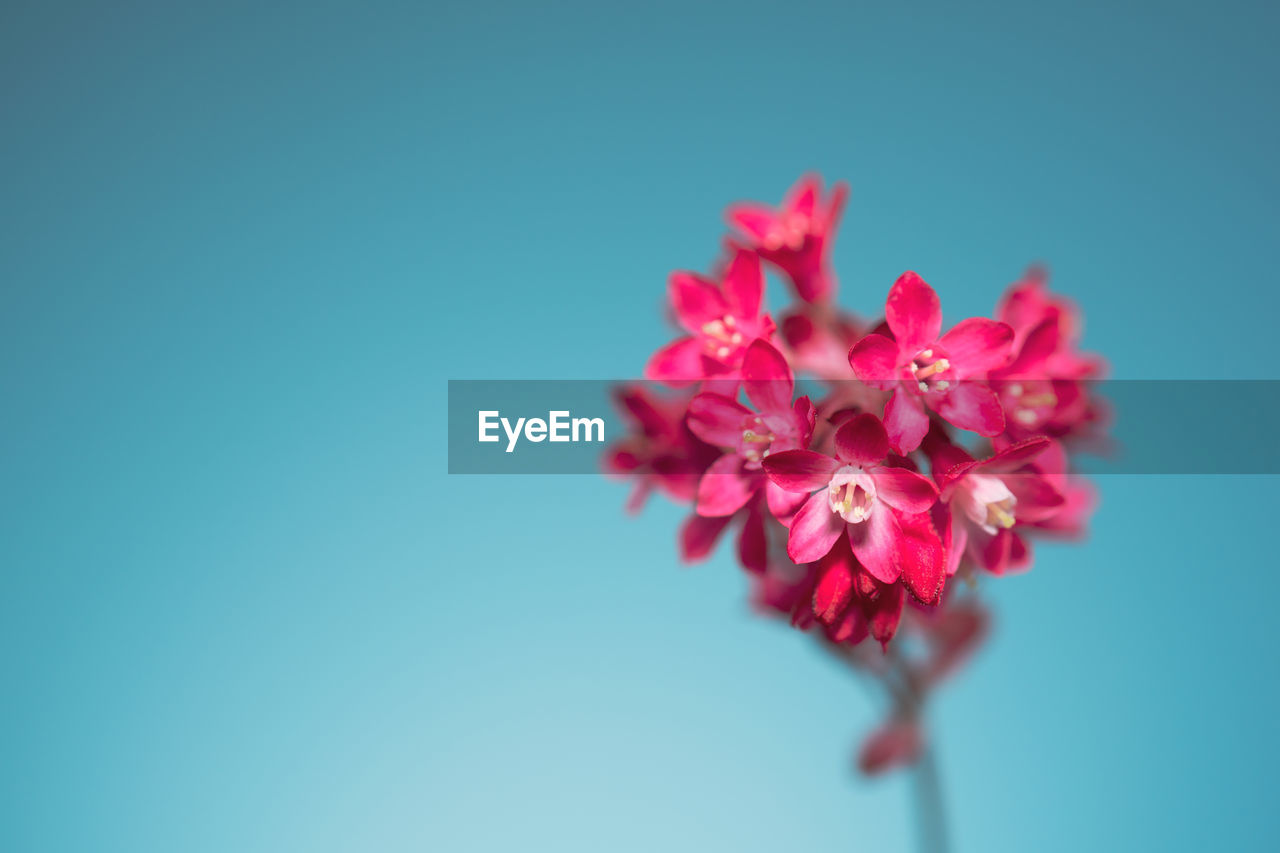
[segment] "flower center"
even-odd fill
[[[743,339],[742,333],[738,330],[736,319],[731,315],[725,315],[718,319],[712,320],[702,325],[701,331],[704,336],[707,349],[721,359],[727,358],[736,349],[741,346]]]
[[[971,474],[965,479],[967,500],[963,502],[963,508],[967,516],[975,523],[982,527],[989,533],[995,533],[998,528],[1007,529],[1013,527],[1017,521],[1014,512],[1017,501],[1003,481],[996,477],[985,475]]]
[[[777,436],[771,429],[765,418],[760,416],[748,416],[745,420],[741,436],[739,451],[752,467],[758,466],[762,459],[771,453],[770,446]]]
[[[803,246],[811,224],[809,217],[799,212],[790,212],[780,217],[775,226],[770,229],[763,240],[764,249],[775,251],[785,248],[794,251],[799,251]]]
[[[950,387],[951,381],[947,378],[951,365],[946,356],[934,348],[921,350],[913,359],[910,366],[912,378],[920,392],[945,391]]]
[[[1015,421],[1026,427],[1033,427],[1049,417],[1058,404],[1058,399],[1051,384],[1045,381],[1031,380],[1025,384],[1021,381],[1008,384],[1004,398],[1005,407]]]
[[[828,500],[829,508],[849,523],[861,523],[869,518],[874,507],[876,496],[876,491],[873,479],[858,466],[844,466],[834,474],[828,485]]]

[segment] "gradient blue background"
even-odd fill
[[[1276,377],[1277,12],[1260,4],[651,3],[468,4],[6,4],[0,16],[0,700],[0,847],[6,851],[903,850],[912,839],[906,778],[867,782],[850,772],[850,751],[878,713],[860,688],[795,633],[751,617],[728,553],[692,571],[674,565],[676,508],[656,502],[640,520],[622,516],[623,488],[592,477],[464,478],[443,473],[446,378],[600,378],[636,375],[647,352],[668,338],[659,313],[666,271],[710,262],[730,199],[775,199],[807,168],[854,185],[836,255],[846,306],[872,313],[896,274],[913,267],[941,289],[949,318],[984,312],[1026,262],[1042,258],[1089,313],[1088,341],[1125,378]],[[957,850],[1270,849],[1277,826],[1275,479],[1110,476],[1088,545],[1044,550],[1032,574],[987,586],[1000,620],[989,648],[933,708]],[[1186,453],[1249,452],[1209,438]]]

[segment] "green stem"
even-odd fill
[[[947,853],[949,846],[941,782],[934,747],[930,744],[926,744],[914,770],[914,783],[916,803],[918,814],[918,845],[921,853]]]

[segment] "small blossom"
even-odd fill
[[[925,443],[941,496],[949,509],[950,537],[948,573],[953,574],[964,556],[989,572],[1000,574],[1024,568],[1030,563],[1030,546],[1023,535],[1028,524],[1050,518],[1061,510],[1065,501],[1063,496],[1043,474],[1029,467],[1030,462],[1050,446],[1048,438],[1033,438],[1009,445],[986,459],[976,460],[961,448],[951,443],[937,430],[932,430]]]
[[[939,300],[932,288],[913,272],[904,273],[891,288],[886,304],[886,321],[893,338],[878,334],[867,335],[850,350],[849,361],[856,376],[865,383],[894,392],[885,409],[885,424],[893,447],[902,454],[916,450],[928,429],[927,406],[956,427],[995,437],[1004,430],[1004,416],[996,394],[978,380],[1008,360],[1013,337],[1012,329],[1006,324],[985,318],[965,319],[939,338],[942,319]]]
[[[748,349],[741,368],[744,390],[756,410],[749,409],[727,396],[714,392],[703,392],[692,399],[688,412],[688,425],[691,431],[705,442],[722,447],[727,452],[712,464],[699,483],[696,510],[700,515],[715,517],[733,514],[762,489],[766,492],[769,507],[777,518],[788,521],[798,508],[797,497],[769,481],[762,468],[763,461],[774,452],[806,448],[814,429],[816,410],[807,396],[793,401],[794,377],[786,360],[779,351],[763,340],[755,340]]]
[[[634,488],[627,505],[630,512],[641,509],[650,493],[657,490],[679,504],[693,500],[700,477],[718,455],[716,448],[702,441],[688,429],[685,419],[691,395],[681,394],[664,397],[652,393],[640,385],[620,387],[613,392],[615,400],[631,431],[606,451],[604,465],[607,473],[634,481]]]
[[[792,520],[787,552],[797,563],[819,560],[841,539],[846,537],[855,556],[874,578],[889,584],[901,578],[919,599],[935,602],[941,590],[943,553],[927,513],[937,498],[937,490],[931,481],[908,468],[886,465],[890,449],[885,429],[878,417],[868,413],[853,417],[840,426],[835,436],[835,457],[811,451],[793,450],[771,455],[763,464],[771,479],[787,491],[809,492],[816,489]]]
[[[645,377],[674,385],[680,385],[704,379],[735,378],[748,346],[757,338],[770,339],[775,327],[771,317],[760,314],[764,282],[758,257],[752,252],[739,249],[734,252],[719,284],[692,272],[675,272],[669,279],[669,296],[676,319],[688,334],[675,340],[654,353],[645,369]]]
[[[844,184],[836,184],[824,200],[820,178],[806,175],[789,191],[779,209],[756,203],[733,204],[727,211],[727,219],[739,232],[746,245],[787,276],[799,298],[809,303],[826,301],[832,297],[836,288],[835,276],[830,268],[830,254],[835,232],[848,192]]]

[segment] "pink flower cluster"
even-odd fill
[[[917,273],[905,272],[889,287],[882,320],[863,320],[838,309],[830,255],[846,192],[841,184],[824,194],[820,179],[806,176],[792,189],[779,209],[753,203],[730,206],[726,256],[711,275],[677,271],[669,278],[669,301],[683,333],[648,359],[645,382],[619,389],[618,398],[634,431],[611,449],[605,467],[634,481],[633,509],[654,489],[693,507],[679,534],[680,553],[690,563],[707,557],[728,528],[737,528],[737,558],[753,582],[758,607],[813,633],[833,652],[885,681],[894,700],[889,719],[864,745],[859,763],[868,772],[911,761],[919,749],[918,713],[925,691],[954,666],[984,633],[987,615],[973,595],[953,594],[959,580],[1026,570],[1036,539],[1079,536],[1095,501],[1091,486],[1071,473],[1070,452],[1086,439],[1096,439],[1104,420],[1087,382],[1103,372],[1101,359],[1079,352],[1080,316],[1071,302],[1049,291],[1044,273],[1034,268],[1005,292],[992,317],[963,318],[944,332],[940,297]],[[775,320],[763,306],[767,271],[786,282],[793,301]],[[895,650],[890,642],[905,625],[923,640]]]

